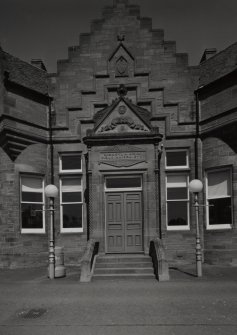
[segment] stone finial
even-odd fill
[[[121,33],[120,32],[117,36],[117,40],[120,42],[124,41],[125,39],[125,35]]]
[[[124,84],[120,84],[120,85],[117,90],[118,95],[121,97],[126,96],[127,92],[127,89]]]

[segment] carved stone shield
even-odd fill
[[[122,57],[121,56],[117,62],[116,66],[117,74],[120,75],[127,75],[128,68],[128,64],[125,58]]]

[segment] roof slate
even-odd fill
[[[3,69],[9,73],[8,79],[13,82],[27,88],[35,91],[44,95],[47,95],[48,91],[47,82],[47,72],[43,71],[32,65],[19,59],[19,58],[13,56],[3,51],[5,69]]]
[[[235,43],[230,46],[222,51],[216,54],[212,57],[205,61],[200,64],[200,77],[199,84],[200,86],[204,86],[228,74],[237,69],[237,43]]]

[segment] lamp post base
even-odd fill
[[[54,275],[55,270],[54,267],[54,263],[49,263],[48,272],[48,276],[50,279],[54,279],[55,276]]]
[[[196,269],[197,277],[202,277],[202,262],[201,261],[197,261],[196,265]]]

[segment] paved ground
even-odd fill
[[[79,283],[79,275],[76,268],[67,269],[68,273],[67,277],[50,281],[46,276],[46,270],[41,268],[18,270],[0,270],[0,335],[56,334],[81,335],[127,335],[151,335],[172,335],[197,335],[237,335],[237,267],[233,268],[204,266],[202,279],[194,277],[195,269],[191,266],[177,269],[171,269],[171,280],[167,282],[159,282],[151,280],[142,280],[98,281],[87,284]]]

